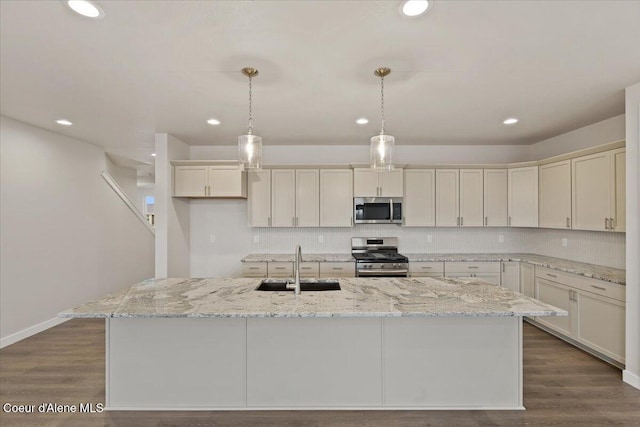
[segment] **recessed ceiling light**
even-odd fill
[[[503,124],[508,125],[512,125],[517,123],[519,119],[511,117],[513,118],[508,118],[503,121]]]
[[[367,124],[369,122],[368,119],[363,117],[364,118],[358,118],[356,121],[357,124],[362,125]]]
[[[56,124],[57,123],[64,126],[71,126],[73,123],[71,121],[64,119],[58,119],[60,120],[56,120]]]
[[[156,157],[156,153],[151,153],[152,158],[153,157]]]
[[[104,11],[97,5],[93,2],[88,0],[69,0],[65,2],[69,8],[75,12],[83,16],[94,19],[102,19],[105,15]]]
[[[219,120],[212,118],[208,120],[207,119],[207,123],[215,126],[220,124],[221,122]]]
[[[433,0],[406,0],[401,3],[400,7],[400,11],[403,16],[413,17],[421,15],[427,12],[430,8],[432,6]]]

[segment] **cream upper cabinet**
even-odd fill
[[[459,206],[460,226],[480,227],[484,224],[483,179],[483,169],[461,169],[459,173],[460,187],[460,196]]]
[[[379,196],[390,197],[403,197],[403,169],[397,169],[390,171],[379,171],[367,168],[356,168],[354,171],[354,184],[353,191],[354,197],[375,197]]]
[[[538,165],[531,167],[516,168],[508,170],[508,225],[515,227],[538,227]]]
[[[571,228],[571,160],[564,161],[543,165],[539,167],[539,227],[566,229]]]
[[[249,226],[254,227],[267,227],[271,226],[271,170],[261,170],[259,171],[252,171],[248,173],[248,218]]]
[[[436,169],[436,226],[459,226],[459,169]]]
[[[435,170],[431,169],[408,169],[404,171],[404,188],[403,209],[404,219],[403,224],[406,226],[435,226],[435,184],[436,180],[435,175]]]
[[[484,225],[488,227],[500,227],[507,226],[508,210],[508,176],[506,169],[484,169]]]
[[[296,172],[296,178],[295,182],[296,190],[295,204],[296,208],[295,213],[295,226],[300,227],[318,227],[320,224],[319,215],[320,217],[320,208],[319,193],[320,189],[319,180],[319,170],[315,169],[298,169]]]
[[[229,164],[223,165],[219,164],[217,165],[176,165],[173,169],[174,188],[173,197],[201,197],[234,198],[247,198],[247,178],[243,168],[237,164]]]
[[[319,219],[321,227],[349,227],[353,225],[353,171],[350,169],[320,169],[320,217]]]
[[[273,169],[271,172],[271,199],[272,227],[291,227],[295,226],[295,212],[296,202],[295,197],[296,193],[295,188],[295,170],[291,169]]]
[[[625,187],[624,180],[625,166],[624,168],[625,150],[621,149],[604,152],[572,159],[572,194],[573,228],[581,230],[624,231],[625,227],[625,217],[624,210],[625,202],[624,193]]]

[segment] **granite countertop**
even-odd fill
[[[438,253],[402,253],[412,262],[485,262],[516,261],[525,262],[530,264],[622,285],[626,285],[626,274],[625,270],[540,255],[524,253]],[[303,261],[314,262],[355,262],[351,254],[303,254]],[[244,262],[293,262],[294,254],[250,254],[240,261]]]
[[[270,292],[254,291],[261,279],[247,278],[234,278],[188,279],[170,278],[166,279],[149,279],[98,300],[93,301],[59,314],[63,318],[80,318],[219,317],[223,318],[236,317],[442,317],[566,316],[568,312],[504,288],[473,279],[431,278],[340,278],[341,291],[305,292],[298,296],[291,292]]]

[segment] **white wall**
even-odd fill
[[[616,116],[572,131],[571,131],[537,143],[531,145],[529,150],[529,160],[538,160],[555,156],[612,142],[620,141],[625,139],[625,114]]]
[[[640,110],[640,82],[626,89],[626,151],[627,191],[626,195],[627,239],[626,255],[627,259],[626,314],[626,367],[622,379],[640,389],[640,251]]]
[[[106,167],[104,152],[98,147],[4,117],[0,121],[1,186],[0,191],[0,257],[0,334],[3,346],[57,323],[57,313],[149,277],[153,275],[153,236],[104,181],[100,175]]]
[[[137,194],[137,171],[133,168],[116,165],[108,156],[105,156],[106,170],[118,184],[129,198],[135,205]]]
[[[170,161],[189,159],[189,148],[185,143],[168,134],[156,134],[155,141],[156,156],[155,169],[156,182],[155,217],[156,240],[155,259],[155,277],[159,278],[176,277],[190,277],[190,216],[188,199],[171,198],[172,188],[172,170]]]

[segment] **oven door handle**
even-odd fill
[[[394,214],[393,199],[391,198],[389,199],[390,211],[390,222],[392,223],[394,219]]]
[[[380,275],[389,275],[408,274],[408,269],[398,269],[396,270],[369,270],[363,271],[361,270],[357,271],[357,272],[359,276]]]

